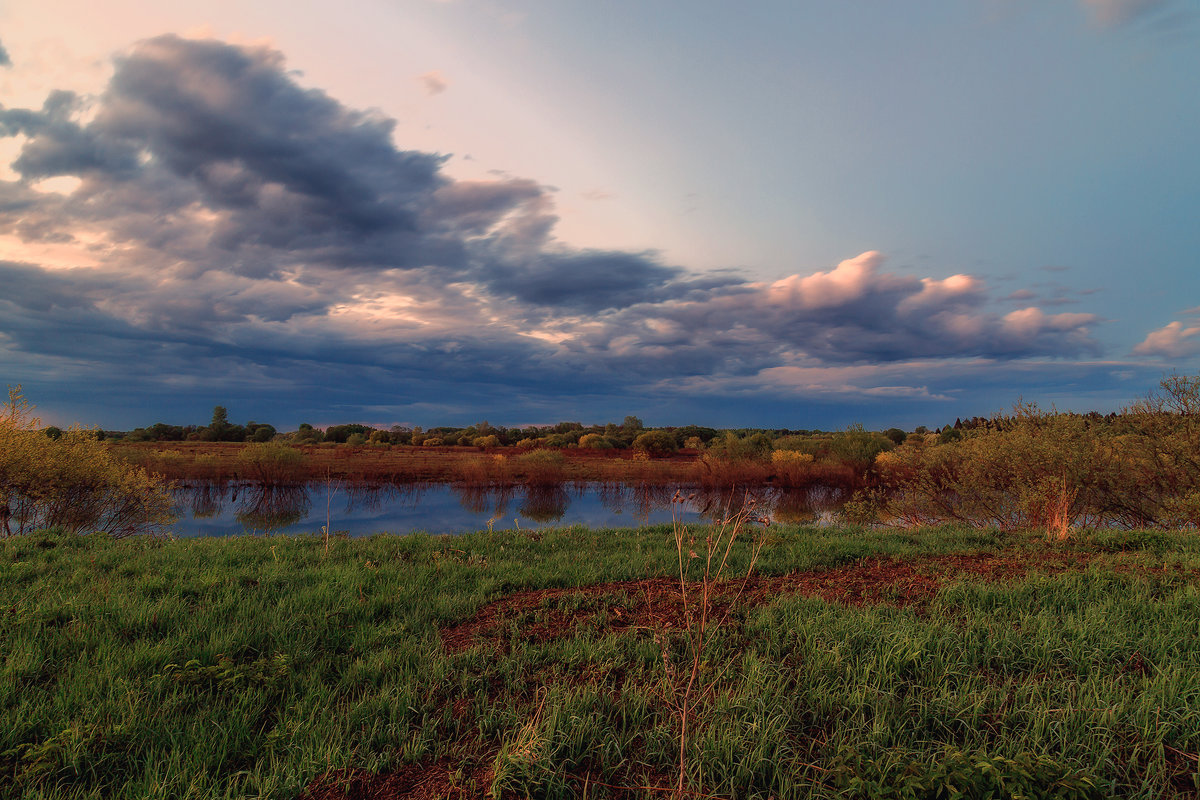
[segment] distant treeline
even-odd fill
[[[396,426],[381,428],[360,424],[333,425],[323,429],[304,422],[296,431],[282,432],[270,424],[250,421],[243,425],[230,423],[225,407],[217,405],[209,425],[174,425],[159,423],[125,432],[105,431],[102,438],[130,442],[266,442],[274,440],[297,444],[321,444],[435,446],[512,447],[615,449],[641,449],[656,452],[708,448],[717,440],[724,442],[730,437],[768,452],[778,440],[794,437],[826,437],[834,434],[819,429],[761,428],[720,429],[694,425],[648,428],[635,416],[626,416],[622,422],[587,426],[579,422],[565,422],[543,426],[508,427],[492,425],[486,421],[464,427],[442,426],[425,429],[420,426]],[[902,443],[909,434],[897,427],[875,434],[895,444]],[[952,431],[990,421],[978,418],[967,422],[958,421],[941,429],[947,437],[953,437]],[[929,434],[928,428],[920,426],[913,431],[918,434]]]

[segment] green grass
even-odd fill
[[[664,796],[661,792],[611,788],[674,785],[678,740],[656,631],[612,632],[601,614],[550,641],[534,641],[515,623],[499,644],[450,654],[441,645],[438,628],[467,619],[486,602],[516,591],[676,574],[669,526],[636,530],[582,530],[333,540],[327,555],[318,537],[119,541],[44,533],[0,542],[0,798],[291,798],[328,769],[353,768],[383,773],[444,759],[468,774],[486,768],[489,788],[513,797],[576,797],[587,779],[589,797]],[[703,663],[717,690],[701,707],[689,749],[687,785],[706,794],[736,797],[1155,797],[1195,794],[1200,733],[1200,539],[1193,534],[1097,532],[1062,547],[1028,535],[957,529],[913,533],[774,528],[757,570],[766,575],[842,565],[863,557],[1005,550],[1033,554],[1051,547],[1095,551],[1098,559],[1086,570],[1004,583],[950,582],[925,608],[845,607],[793,595],[739,614],[709,642]],[[534,610],[530,622],[555,610],[589,609],[589,600],[565,596]]]

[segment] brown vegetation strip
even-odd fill
[[[754,576],[747,580],[734,579],[723,582],[714,592],[714,616],[719,618],[732,607],[743,609],[767,604],[781,596],[798,595],[821,598],[832,603],[854,606],[878,604],[900,607],[918,607],[928,602],[945,583],[965,577],[994,582],[1015,579],[1032,572],[1051,574],[1085,567],[1096,554],[1060,551],[1040,553],[981,553],[929,556],[913,559],[867,559],[834,568],[798,572],[780,576]],[[655,578],[636,581],[613,582],[573,588],[553,588],[514,593],[487,604],[466,621],[441,630],[442,643],[449,652],[460,652],[483,640],[501,647],[509,625],[520,625],[522,640],[540,642],[566,636],[581,625],[595,622],[602,616],[609,631],[674,629],[685,624],[678,579]],[[699,584],[688,587],[693,600],[699,597]]]

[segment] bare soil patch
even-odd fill
[[[781,596],[802,595],[850,606],[883,605],[898,607],[921,607],[929,601],[945,583],[965,578],[989,581],[1015,580],[1033,572],[1049,574],[1084,568],[1097,556],[1092,553],[1058,551],[1039,553],[977,553],[942,555],[903,559],[874,558],[827,569],[727,580],[715,587],[713,616],[718,619],[731,609],[747,609],[770,603]],[[553,588],[512,593],[483,606],[468,620],[441,630],[443,646],[450,652],[459,652],[484,641],[503,650],[514,626],[525,641],[542,642],[568,636],[583,625],[598,626],[611,631],[672,629],[686,624],[678,579],[657,578],[568,588]],[[699,597],[699,583],[688,587],[693,598]]]
[[[298,800],[431,800],[443,798],[450,800],[464,800],[486,796],[492,777],[490,767],[482,766],[466,769],[449,759],[443,759],[427,764],[407,765],[394,772],[382,774],[351,770],[335,770],[326,773],[311,781]]]

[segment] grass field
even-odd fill
[[[108,539],[43,533],[0,541],[0,798],[127,798],[670,797],[679,777],[681,668],[690,661],[672,531],[648,529],[334,539],[250,537],[196,540]],[[772,527],[752,579],[716,586],[718,614],[706,636],[683,762],[686,795],[749,798],[858,797],[1195,797],[1200,791],[1200,539],[1193,533],[1082,532],[1074,543],[1052,545],[1035,535],[956,529],[898,532]],[[745,571],[747,549],[737,546],[728,573]]]

